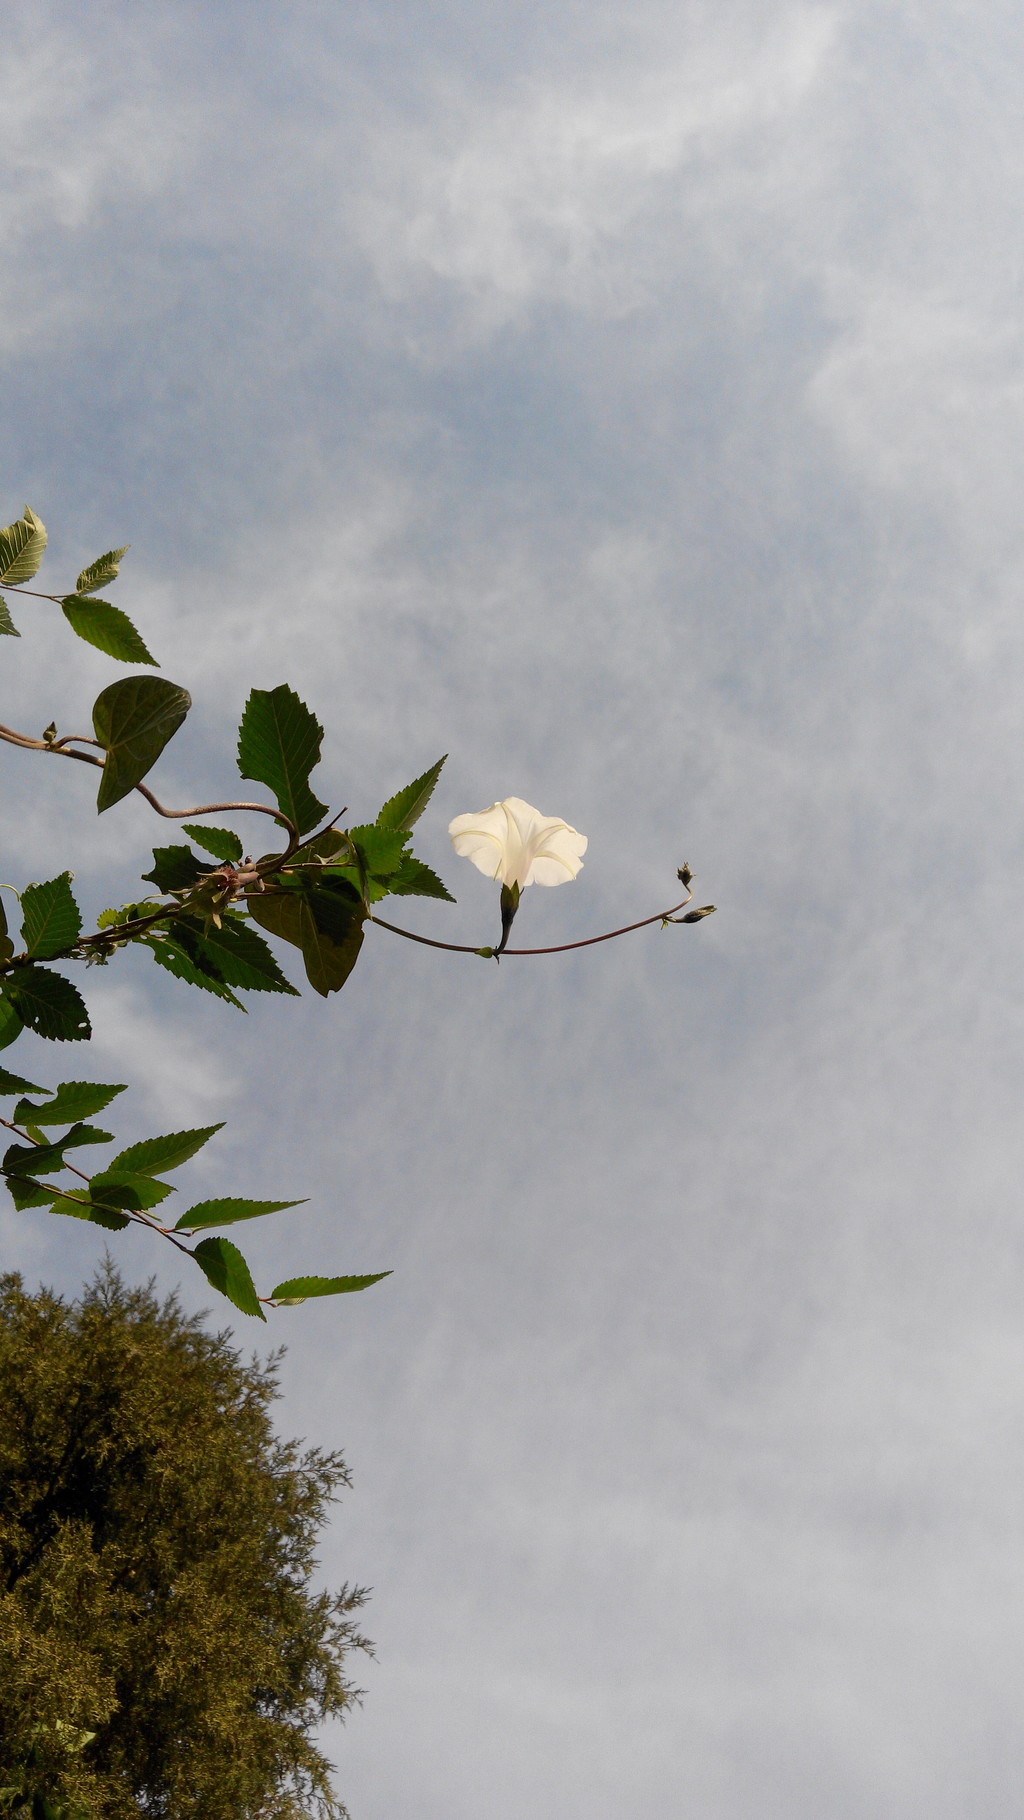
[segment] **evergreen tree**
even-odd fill
[[[315,1546],[331,1501],[350,1480],[342,1458],[275,1437],[269,1415],[280,1357],[246,1363],[229,1341],[151,1290],[127,1288],[108,1262],[79,1301],[70,1303],[46,1291],[31,1296],[15,1274],[0,1278],[0,1808],[62,1820],[138,1820],[287,1820],[344,1815],[314,1733],[324,1718],[341,1715],[357,1694],[344,1673],[348,1652],[369,1647],[353,1620],[365,1594],[347,1586],[335,1594],[314,1590]]]

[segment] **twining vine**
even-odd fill
[[[192,701],[183,686],[145,672],[120,678],[101,691],[92,709],[92,734],[61,733],[54,721],[37,738],[0,723],[0,740],[23,750],[98,768],[97,809],[102,813],[137,791],[161,818],[179,821],[190,842],[154,848],[149,895],[101,913],[95,930],[85,934],[69,871],[22,888],[0,886],[0,1050],[11,1046],[26,1029],[59,1043],[91,1036],[87,1007],[77,987],[53,963],[107,964],[126,947],[145,947],[172,976],[244,1010],[238,992],[297,993],[259,929],[299,950],[309,984],[323,997],[342,989],[358,960],[368,924],[424,946],[498,960],[560,953],[600,943],[654,923],[699,923],[715,906],[690,910],[692,873],[685,865],[676,873],[686,895],[669,909],[596,936],[540,949],[507,946],[522,889],[532,882],[554,884],[576,875],[587,843],[574,829],[514,798],[451,823],[453,846],[501,884],[501,939],[494,947],[441,942],[383,919],[373,907],[388,895],[454,900],[438,875],[412,852],[411,831],[431,799],[445,760],[438,761],[383,805],[374,821],[339,829],[346,808],[334,813],[314,795],[308,780],[320,759],[323,727],[288,686],[250,692],[238,731],[239,775],[266,787],[274,801],[224,800],[176,810],[166,807],[143,781],[185,719]],[[66,1081],[49,1090],[0,1067],[0,1095],[17,1101],[0,1125],[13,1135],[0,1167],[16,1208],[60,1212],[114,1231],[141,1225],[191,1257],[212,1285],[245,1313],[265,1320],[264,1308],[365,1289],[391,1273],[291,1277],[259,1296],[242,1252],[220,1233],[196,1240],[198,1234],[303,1204],[226,1196],[197,1203],[168,1225],[158,1211],[174,1190],[163,1178],[197,1153],[222,1126],[166,1134],[131,1145],[90,1176],[66,1155],[115,1140],[92,1121],[124,1090],[124,1085]],[[37,575],[47,540],[43,523],[29,507],[0,533],[0,586],[17,595],[54,603],[77,636],[119,662],[157,666],[129,616],[97,595],[115,581],[127,547],[108,552],[80,573],[72,594],[49,594],[25,586]],[[280,849],[252,858],[237,832],[198,819],[223,814],[268,817],[285,839]],[[19,900],[21,949],[9,933],[3,890]],[[6,602],[0,595],[0,635],[19,637]]]

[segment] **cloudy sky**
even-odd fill
[[[259,1346],[287,1338],[281,1427],[346,1452],[356,1480],[324,1550],[325,1573],[373,1584],[366,1706],[329,1740],[354,1820],[1001,1820],[1024,1805],[1024,1334],[1019,941],[1024,238],[1024,22],[1018,4],[716,0],[394,0],[15,4],[5,47],[2,317],[5,522],[28,501],[50,526],[53,587],[111,544],[132,544],[116,594],[196,707],[157,774],[166,801],[232,793],[234,728],[249,687],[291,683],[328,727],[317,791],[358,820],[445,750],[452,755],[417,844],[457,893],[458,907],[407,902],[397,921],[457,942],[493,939],[497,891],[449,849],[449,817],[516,793],[589,834],[579,881],[524,897],[521,940],[569,941],[667,906],[683,859],[716,917],[568,956],[490,966],[373,935],[340,998],[253,1002],[248,1018],[168,982],[142,954],[93,979],[94,1045],[71,1058],[29,1038],[6,1060],[46,1081],[71,1072],[133,1083],[118,1129],[129,1135],[225,1118],[227,1131],[190,1171],[195,1191],[311,1196],[246,1241],[262,1286],[300,1269],[395,1271],[367,1296],[280,1313]],[[90,783],[7,749],[0,816],[13,883],[73,867],[91,908],[131,896],[165,830],[137,798],[95,823]],[[112,671],[36,606],[7,650],[7,722],[79,724]],[[73,1294],[98,1257],[88,1228],[3,1212],[5,1258]],[[179,1273],[140,1240],[117,1255],[170,1288]]]

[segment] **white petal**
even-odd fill
[[[589,841],[559,817],[546,817],[521,798],[511,797],[478,813],[456,817],[448,827],[455,851],[470,860],[488,876],[523,888],[532,883],[551,885],[567,882],[578,874]]]

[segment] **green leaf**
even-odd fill
[[[232,831],[199,824],[183,824],[183,832],[206,852],[223,862],[239,862],[243,856],[243,846],[239,837]]]
[[[447,753],[425,772],[384,804],[377,817],[376,824],[381,829],[410,830],[429,802],[447,757]]]
[[[359,1292],[388,1277],[392,1271],[385,1271],[376,1274],[335,1277],[302,1277],[285,1281],[271,1290],[271,1299],[297,1303],[313,1297]]]
[[[110,1200],[112,1191],[124,1191],[124,1197],[119,1204],[139,1209],[149,1209],[161,1202],[175,1191],[173,1187],[150,1176],[111,1166],[91,1177],[91,1188],[95,1196],[101,1194],[105,1201]]]
[[[419,895],[442,899],[449,902],[456,901],[432,869],[410,854],[406,854],[399,870],[386,879],[387,893],[397,895]]]
[[[29,1177],[10,1175],[4,1178],[13,1203],[19,1211],[30,1208],[51,1205],[55,1197],[54,1187],[33,1183]]]
[[[371,876],[386,878],[401,867],[408,836],[399,829],[381,828],[374,825],[364,825],[348,830],[349,838],[359,855],[364,871]]]
[[[40,1126],[63,1124],[90,1117],[101,1111],[119,1094],[126,1090],[125,1086],[80,1082],[66,1082],[60,1084],[50,1100],[41,1106],[22,1099],[15,1108],[12,1116],[15,1123],[31,1122]],[[44,1092],[48,1090],[35,1087],[30,1083],[21,1081],[20,1088],[33,1092]],[[0,1092],[7,1090],[0,1085]],[[6,1077],[14,1081],[17,1077]]]
[[[299,848],[293,856],[292,864],[313,860],[328,861],[343,853],[348,853],[350,844],[347,835],[334,828],[326,830]]]
[[[38,1145],[12,1144],[5,1152],[0,1167],[5,1175],[21,1177],[37,1177],[60,1169],[64,1166],[61,1143]]]
[[[108,1166],[107,1172],[128,1170],[149,1176],[178,1167],[198,1152],[224,1126],[222,1121],[207,1128],[198,1128],[169,1134],[137,1143],[117,1155]]]
[[[214,1237],[202,1241],[195,1249],[193,1255],[211,1284],[244,1313],[265,1320],[246,1261],[236,1247],[226,1239]]]
[[[5,600],[0,595],[0,635],[19,637],[21,636],[14,624]]]
[[[50,1143],[37,1143],[30,1146],[12,1145],[4,1156],[3,1169],[21,1175],[38,1176],[63,1167],[63,1151],[68,1148],[75,1148],[96,1143],[112,1141],[112,1134],[86,1123],[76,1123],[64,1136]]]
[[[189,951],[178,941],[166,935],[140,937],[137,944],[149,949],[157,963],[183,982],[210,992],[245,1013],[245,1008],[218,974],[214,973],[207,957],[198,951],[198,945],[187,930],[182,930],[182,936],[189,941]]]
[[[81,931],[81,915],[70,888],[71,873],[65,872],[47,883],[29,885],[22,894],[22,933],[27,953],[34,958],[44,960],[53,958],[74,943]]]
[[[13,586],[21,585],[30,580],[38,570],[47,541],[47,535],[43,523],[27,505],[21,518],[0,531],[0,582]]]
[[[31,966],[20,969],[6,980],[6,991],[22,1023],[43,1038],[59,1041],[87,1040],[92,1034],[85,1004],[76,988],[60,974],[40,967]]]
[[[51,1090],[39,1086],[21,1077],[0,1068],[0,1096],[4,1096],[27,1092],[47,1093]]]
[[[192,702],[185,690],[163,678],[143,675],[119,680],[102,691],[93,706],[94,735],[107,754],[96,805],[101,813],[125,796],[146,775],[184,719]]]
[[[302,1200],[285,1202],[263,1201],[228,1197],[204,1201],[193,1206],[177,1221],[175,1231],[196,1230],[259,1217],[306,1203]]]
[[[52,1211],[91,1221],[107,1230],[122,1230],[130,1224],[126,1215],[118,1210],[123,1206],[134,1207],[134,1202],[127,1197],[127,1192],[118,1188],[101,1189],[93,1197],[89,1191],[68,1190],[52,1199]]]
[[[319,763],[323,729],[307,706],[284,684],[270,691],[252,690],[239,728],[238,763],[241,776],[264,783],[273,793],[281,809],[302,833],[313,826],[328,812],[307,787],[310,771]]]
[[[76,592],[81,595],[88,595],[96,592],[96,590],[114,581],[118,575],[120,563],[130,546],[125,547],[105,553],[80,573],[76,583]]]
[[[245,900],[251,917],[261,926],[301,949],[308,980],[321,997],[341,989],[354,967],[363,941],[363,908],[355,892],[341,881],[314,885],[301,878],[289,889],[256,895]]]
[[[8,995],[8,987],[6,982],[0,990],[0,1050],[10,1046],[23,1033],[24,1025]]]
[[[194,939],[201,954],[218,972],[227,985],[245,990],[276,992],[301,996],[283,974],[273,953],[260,936],[248,925],[230,915],[224,915],[219,929],[211,926],[202,934],[195,934]]]
[[[157,890],[162,893],[190,890],[199,880],[207,875],[210,869],[207,864],[199,860],[188,845],[176,844],[153,849],[154,865],[149,874],[140,875],[144,882],[153,882]]]
[[[156,666],[156,661],[132,622],[122,610],[107,602],[88,598],[80,593],[62,598],[61,607],[67,621],[78,636],[105,654],[123,662],[142,662]]]

